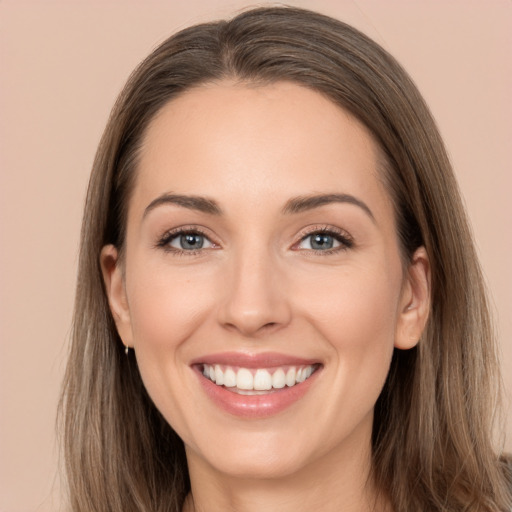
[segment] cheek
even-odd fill
[[[325,277],[323,281],[312,282],[299,290],[296,295],[302,297],[304,313],[333,346],[341,350],[345,348],[363,352],[369,348],[376,348],[384,343],[393,345],[400,289],[399,271],[395,272],[391,269],[387,272],[365,271],[365,269],[352,268]]]
[[[172,271],[164,265],[152,267],[146,265],[146,269],[132,274],[132,280],[127,285],[131,321],[136,349],[157,351],[178,348],[182,341],[187,339],[201,322],[207,308],[211,294],[208,290],[208,281],[199,275],[195,275],[185,271]]]
[[[174,272],[163,266],[146,265],[133,265],[138,270],[131,273],[131,280],[127,282],[127,290],[135,352],[140,373],[147,391],[158,408],[164,415],[169,423],[180,425],[183,421],[183,413],[179,397],[186,392],[185,384],[190,368],[182,362],[187,360],[188,342],[196,332],[199,325],[203,324],[209,309],[208,303],[212,295],[205,283],[204,275],[189,276],[187,272]]]
[[[321,287],[316,287],[317,293],[309,293],[303,309],[308,321],[323,338],[329,347],[329,356],[326,368],[332,380],[332,388],[340,390],[332,404],[333,409],[326,414],[336,414],[336,410],[350,411],[352,417],[362,417],[372,409],[379,395],[388,373],[394,347],[397,312],[400,290],[400,269],[395,273],[357,272],[353,269],[326,280]]]

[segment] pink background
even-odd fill
[[[65,361],[73,301],[81,211],[91,163],[111,106],[131,70],[152,49],[174,31],[200,21],[229,16],[249,4],[245,1],[211,0],[164,1],[2,0],[0,8],[0,512],[45,511],[59,510],[58,445],[55,432],[55,414]],[[430,105],[444,137],[464,195],[496,311],[507,394],[508,418],[507,450],[512,451],[512,416],[509,405],[512,392],[512,266],[509,260],[512,253],[512,59],[512,4],[511,0],[383,1],[288,0],[287,4],[312,8],[346,21],[363,30],[396,56],[411,74]]]

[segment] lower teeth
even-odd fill
[[[280,390],[278,389],[262,390],[246,390],[240,389],[236,387],[230,387],[222,386],[223,388],[235,393],[243,395],[264,395],[278,391]]]

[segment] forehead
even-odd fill
[[[151,122],[146,132],[140,156],[134,195],[141,200],[149,201],[157,195],[167,192],[213,196],[217,199],[231,201],[243,196],[245,204],[258,203],[272,199],[282,202],[289,196],[330,191],[379,196],[386,195],[378,174],[379,149],[366,127],[352,116],[319,93],[297,84],[284,82],[261,86],[221,82],[191,89],[164,106]]]

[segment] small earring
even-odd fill
[[[125,355],[128,356],[129,354],[129,347],[127,346],[125,346]]]

